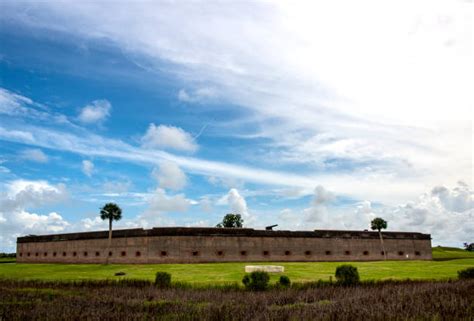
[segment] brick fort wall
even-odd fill
[[[177,228],[130,229],[114,231],[111,246],[108,246],[108,231],[18,237],[17,242],[17,263],[104,263],[107,258],[109,263],[134,263],[138,264],[151,263],[192,263],[215,262],[290,261],[367,261],[381,260],[384,258],[378,233],[366,231],[334,231],[330,230],[304,231],[270,231],[249,229],[209,228]],[[382,232],[388,260],[432,260],[430,234],[399,232]]]

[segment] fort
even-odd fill
[[[111,263],[143,264],[148,263],[179,263],[281,261],[309,262],[314,261],[371,261],[384,259],[378,232],[341,230],[289,231],[258,230],[247,228],[208,228],[186,227],[167,227],[163,228],[113,230],[113,239],[109,248],[108,231],[103,231],[47,235],[31,235],[17,238],[17,263],[104,263],[106,259]],[[386,252],[388,260],[432,260],[431,239],[429,234],[409,232],[382,232]]]

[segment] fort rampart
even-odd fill
[[[108,257],[108,263],[177,263],[279,261],[367,261],[381,260],[384,258],[378,233],[366,231],[343,231],[327,230],[305,231],[271,231],[242,228],[193,228],[175,227],[171,228],[131,229],[113,231],[113,238],[110,248],[108,244],[108,231],[18,237],[17,242],[17,263],[104,263]],[[388,260],[432,260],[431,247],[431,238],[429,234],[406,232],[382,232]]]

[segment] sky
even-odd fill
[[[474,239],[473,148],[473,122],[472,1],[298,1],[40,1],[0,1],[0,251],[15,252],[16,237],[31,234],[48,234],[107,229],[107,223],[99,218],[99,208],[108,202],[116,202],[123,210],[123,219],[113,224],[115,228],[175,226],[215,226],[228,213],[241,213],[246,227],[260,228],[277,223],[280,230],[348,229],[357,230],[369,229],[372,218],[381,217],[388,221],[388,231],[414,231],[432,234],[433,245],[459,246]]]

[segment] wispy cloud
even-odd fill
[[[22,150],[19,154],[20,158],[27,160],[36,162],[41,163],[47,163],[49,160],[48,156],[41,150],[39,149],[24,149],[26,150]]]
[[[461,178],[467,179],[472,173],[470,149],[472,124],[466,118],[471,108],[470,89],[472,83],[471,39],[467,9],[472,4],[464,2],[450,3],[439,1],[398,2],[387,6],[371,1],[355,3],[344,3],[347,14],[340,11],[340,4],[319,4],[308,2],[297,5],[264,2],[223,4],[194,2],[185,4],[145,3],[131,4],[136,15],[123,15],[122,4],[93,4],[71,3],[67,6],[60,6],[53,2],[30,7],[27,14],[29,25],[70,33],[87,38],[107,38],[128,52],[149,61],[172,63],[172,72],[194,88],[213,88],[211,93],[218,92],[220,98],[254,112],[252,120],[255,124],[247,135],[264,138],[269,142],[257,156],[259,161],[299,164],[327,171],[344,167],[354,168],[357,176],[389,178],[404,186],[407,175],[417,182],[425,180],[434,185],[440,182],[453,183]],[[202,96],[209,96],[209,91],[181,89],[177,98],[193,102]],[[15,15],[20,5],[9,8],[10,16],[25,20],[25,16]],[[417,183],[419,194],[423,184]]]

